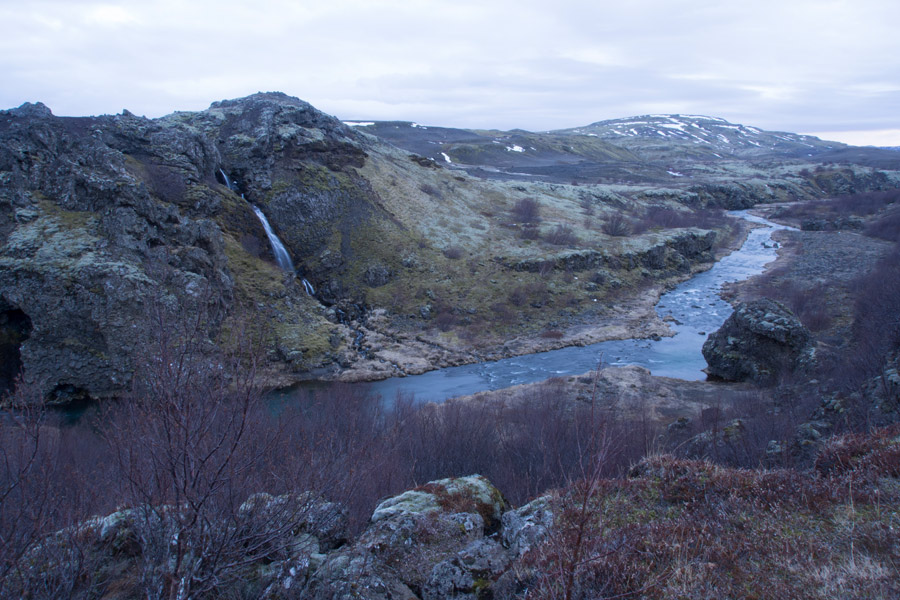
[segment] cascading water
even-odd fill
[[[262,224],[264,228],[277,263],[283,270],[294,273],[294,266],[290,257],[285,247],[273,230],[263,212],[255,205],[251,204],[252,208]]]
[[[251,203],[251,207],[263,226],[265,232],[269,241],[273,254],[279,267],[288,272],[294,274],[295,268],[290,256],[284,245],[275,233],[264,213],[256,205]],[[239,192],[236,187],[224,171],[221,168],[219,171],[227,188],[237,194]],[[302,283],[307,294],[311,296],[315,296],[315,290],[309,281],[303,278]],[[244,195],[240,194],[243,199]]]

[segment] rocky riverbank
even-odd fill
[[[580,314],[572,314],[554,320],[554,329],[513,336],[491,344],[483,340],[441,336],[439,332],[407,332],[393,326],[384,309],[375,311],[368,316],[365,326],[357,325],[359,353],[347,362],[335,379],[348,382],[374,381],[391,377],[414,375],[437,369],[542,352],[573,346],[585,346],[610,340],[647,339],[672,335],[672,331],[656,312],[655,307],[662,294],[698,273],[710,269],[714,261],[705,261],[691,264],[683,271],[658,281],[643,284],[640,290],[619,296],[612,304]],[[716,260],[740,248],[750,230],[757,225],[740,220],[714,246],[709,241],[705,247]]]

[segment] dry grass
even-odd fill
[[[900,522],[899,427],[874,433],[836,438],[826,445],[820,458],[831,467],[811,472],[788,470],[744,470],[723,468],[704,461],[686,461],[667,456],[651,457],[636,465],[629,480],[607,481],[589,501],[595,518],[585,560],[579,565],[574,597],[593,598],[633,597],[662,599],[749,598],[767,599],[896,598],[900,591],[900,539],[895,533]],[[560,560],[557,544],[547,544],[532,551],[528,559],[533,572],[555,569]],[[528,597],[540,598],[557,596],[559,581],[537,580]],[[557,531],[566,531],[568,488],[557,495],[558,514]]]

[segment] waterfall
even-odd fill
[[[251,204],[252,208],[262,224],[268,238],[277,263],[282,269],[294,274],[294,266],[290,257],[284,245],[274,232],[263,212],[255,205]]]
[[[295,268],[290,256],[284,245],[275,233],[264,214],[259,207],[251,203],[254,212],[262,224],[269,241],[274,256],[279,267],[290,273],[295,274]],[[224,171],[221,168],[219,171],[227,188],[233,192],[238,193],[237,188]],[[303,278],[302,283],[306,292],[309,296],[315,296],[315,289],[307,279]],[[245,199],[242,193],[240,198]]]
[[[295,272],[294,266],[289,254],[284,245],[275,233],[263,212],[255,205],[251,203],[251,207],[263,226],[271,247],[274,256],[279,267],[291,273]],[[227,188],[237,194],[238,192],[237,188],[221,167],[219,171]],[[304,283],[308,294],[312,286],[306,283]],[[245,196],[241,194],[242,200]]]
[[[219,172],[221,175],[227,188],[236,193],[238,192],[232,182],[225,172],[220,167]]]

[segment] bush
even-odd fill
[[[607,235],[617,237],[623,237],[631,234],[632,228],[629,220],[620,214],[614,214],[606,220],[601,228],[602,232]]]
[[[458,246],[451,246],[445,249],[444,249],[443,253],[446,258],[455,260],[461,258],[464,253],[462,249]]]
[[[457,322],[456,316],[448,310],[445,310],[438,313],[434,319],[435,324],[439,330],[445,332],[450,330]]]
[[[900,208],[895,208],[868,225],[864,231],[865,235],[890,241],[896,242],[900,242]]]
[[[526,224],[536,224],[541,221],[540,210],[540,203],[531,197],[518,200],[512,209],[511,214],[514,221]]]
[[[538,226],[531,224],[524,225],[520,230],[519,235],[520,239],[533,240],[539,239],[540,235],[540,230]]]
[[[522,306],[526,301],[528,296],[528,292],[524,286],[518,286],[509,293],[508,298],[509,303],[515,306]]]
[[[722,226],[728,221],[724,211],[720,209],[690,210],[679,210],[657,206],[653,206],[648,208],[638,221],[633,224],[633,233],[640,233],[654,229],[668,229],[693,227],[709,229]]]
[[[491,313],[495,321],[505,324],[512,324],[515,320],[515,315],[506,303],[499,302],[491,305]]]
[[[573,246],[577,245],[579,240],[570,226],[561,224],[556,226],[556,228],[546,235],[546,241],[551,244],[562,246]]]
[[[891,205],[900,201],[900,190],[889,190],[885,191],[842,195],[829,200],[815,200],[800,203],[780,209],[775,216],[782,217],[800,219],[816,218],[823,219],[852,216],[870,216]]]

